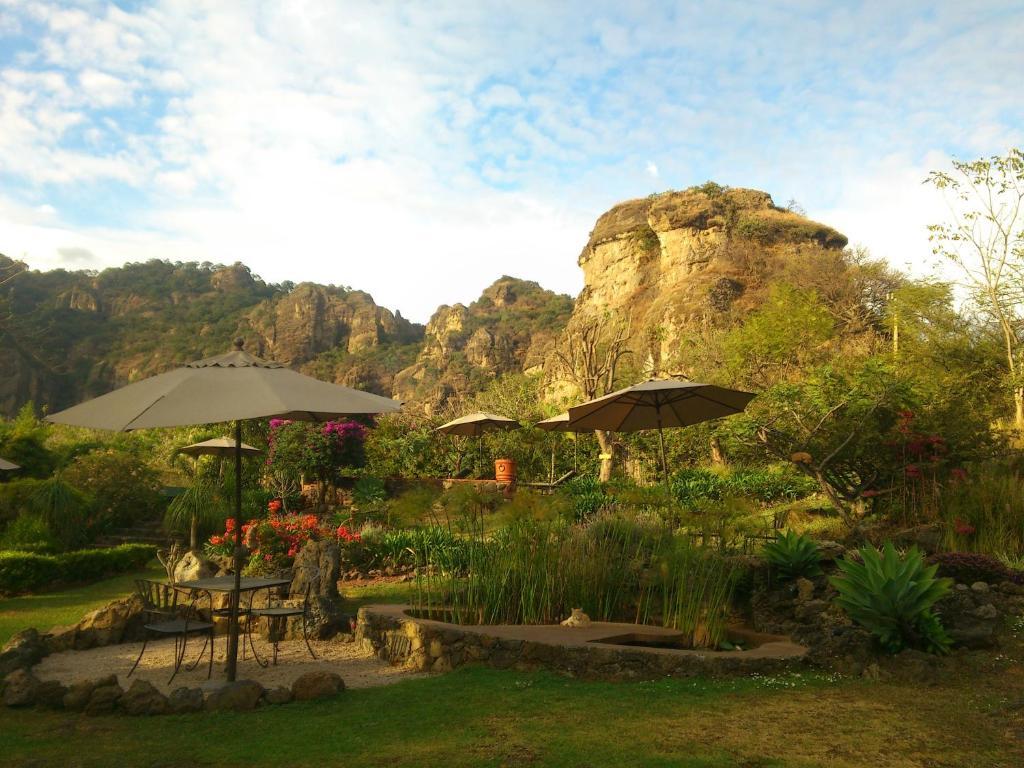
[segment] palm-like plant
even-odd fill
[[[200,528],[213,529],[222,524],[227,516],[227,508],[216,483],[204,477],[195,477],[192,484],[172,500],[165,513],[164,524],[167,529],[181,531],[189,530],[190,540],[190,550],[198,549],[198,533]]]
[[[809,537],[789,530],[785,534],[779,533],[774,541],[766,543],[763,548],[763,554],[774,571],[781,579],[786,580],[816,576],[822,573],[820,566],[820,552],[816,543]]]
[[[908,646],[936,653],[946,653],[952,641],[942,627],[932,608],[936,602],[948,593],[952,583],[950,579],[934,577],[938,566],[926,566],[919,550],[914,546],[902,558],[891,542],[887,542],[881,552],[869,545],[858,551],[863,562],[845,558],[837,563],[842,574],[829,579],[839,594],[837,602],[853,620],[873,633],[887,651],[895,653]]]

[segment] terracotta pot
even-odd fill
[[[511,459],[504,458],[495,460],[495,478],[497,482],[512,483],[516,482],[517,472],[516,462]]]

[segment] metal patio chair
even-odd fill
[[[195,661],[185,666],[187,671],[195,670],[209,645],[210,657],[208,668],[208,678],[212,676],[213,655],[213,623],[201,620],[196,608],[197,595],[190,590],[185,590],[169,584],[147,580],[135,580],[136,591],[143,603],[143,612],[147,618],[142,649],[128,674],[129,678],[140,663],[151,637],[175,637],[175,661],[174,668],[168,683],[172,681],[182,666],[188,638],[193,635],[204,635],[204,645]]]
[[[310,655],[314,659],[318,658],[311,646],[308,634],[308,625],[311,619],[310,600],[312,583],[306,585],[303,603],[299,606],[290,606],[281,604],[251,609],[248,620],[264,618],[269,619],[268,631],[273,650],[272,659],[261,659],[258,655],[252,637],[252,631],[250,626],[248,633],[250,646],[257,662],[263,667],[267,667],[272,663],[276,666],[280,639],[285,630],[288,619],[301,616],[303,639]]]

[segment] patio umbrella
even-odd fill
[[[478,440],[478,452],[482,460],[483,451],[482,436],[486,431],[501,431],[519,429],[521,426],[518,421],[503,416],[481,412],[477,412],[453,420],[434,429],[434,431],[444,434],[466,436],[475,436]]]
[[[199,442],[177,449],[177,453],[185,454],[197,459],[201,456],[206,455],[221,457],[234,456],[236,449],[236,440],[226,437],[221,437]],[[190,525],[190,546],[194,548],[196,543],[198,520],[195,512],[193,512]],[[240,449],[241,453],[245,456],[254,456],[264,452],[243,442]],[[218,470],[222,472],[222,465]]]
[[[0,457],[0,471],[13,471],[21,468],[20,466],[14,463],[4,459]]]
[[[236,443],[234,439],[226,437],[220,437],[196,443],[180,448],[177,452],[196,457],[203,455],[225,456],[234,455],[236,448]],[[249,445],[242,442],[240,450],[243,455],[256,455],[262,453],[262,450]]]
[[[244,340],[237,339],[234,351],[194,362],[168,372],[140,381],[47,417],[48,421],[85,427],[120,431],[234,421],[235,502],[233,514],[235,525],[234,571],[236,587],[232,593],[227,666],[227,678],[234,681],[237,667],[238,609],[242,563],[241,524],[242,420],[280,418],[296,420],[317,421],[352,415],[399,411],[401,404],[391,399],[310,378],[292,370],[279,363],[260,359],[243,351]]]
[[[562,413],[544,420],[537,422],[534,426],[545,431],[552,432],[566,432],[577,433],[591,431],[585,428],[579,428],[570,424],[570,416],[568,411]],[[551,467],[551,482],[554,482],[555,446],[554,440],[552,440]],[[574,472],[578,470],[578,441],[574,439]]]
[[[572,427],[619,432],[630,432],[658,429],[662,470],[667,486],[668,474],[663,428],[684,427],[742,412],[755,395],[750,393],[707,384],[670,379],[656,380],[652,379],[570,408],[569,421]]]

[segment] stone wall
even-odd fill
[[[488,632],[486,627],[466,627],[416,619],[388,610],[378,610],[373,606],[365,606],[359,609],[355,641],[379,658],[396,665],[406,665],[419,671],[446,672],[466,664],[475,663],[501,669],[531,670],[546,669],[585,679],[616,680],[647,680],[667,677],[718,676],[779,673],[802,666],[802,657],[784,658],[755,657],[726,652],[688,653],[660,653],[607,645],[560,645],[497,636]]]

